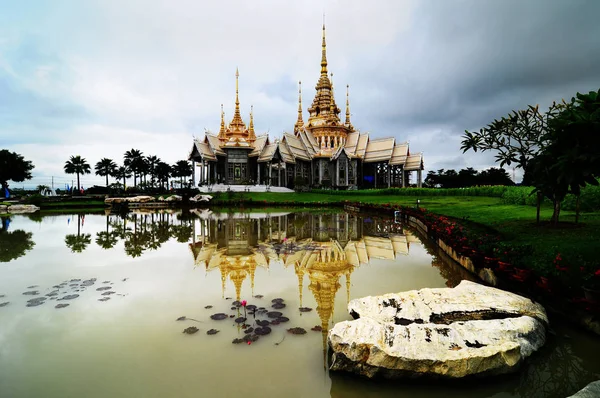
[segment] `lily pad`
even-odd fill
[[[232,304],[234,306],[239,307],[241,306],[241,302],[236,300],[237,301],[233,301]]]
[[[268,312],[267,315],[268,317],[273,319],[276,318],[281,317],[283,314],[281,312],[275,311],[270,311],[272,312]]]
[[[237,338],[233,340],[232,343],[235,344],[240,344],[246,342],[242,339]]]
[[[254,328],[250,327],[245,329],[244,328],[244,333],[247,334],[249,334],[253,332],[254,330]]]
[[[113,287],[107,286],[102,286],[104,287],[100,287],[95,290],[99,291],[109,290]]]
[[[98,299],[98,301],[104,302],[110,300],[110,297],[105,297]]]
[[[232,306],[230,309],[233,310],[235,310],[239,307]]]
[[[317,325],[311,328],[312,331],[321,332],[323,330],[322,327],[323,326]]]
[[[203,308],[208,309],[210,309],[214,307],[212,305],[208,305]]]
[[[255,331],[254,331],[256,335],[267,335],[271,333],[271,328],[267,326],[263,326],[255,329]]]
[[[284,302],[284,299],[282,298],[274,298],[276,299],[272,299],[271,302],[274,303],[280,302],[280,303]]]
[[[26,287],[29,289],[33,289],[37,287],[39,287],[39,285],[33,285]]]
[[[246,342],[256,342],[259,338],[259,336],[255,334],[254,335],[248,334],[244,336],[243,340]]]
[[[244,323],[246,320],[246,318],[244,317],[239,317],[235,319],[235,322],[239,324],[240,323]]]
[[[268,326],[271,323],[267,320],[257,320],[256,323],[257,324],[262,327]]]
[[[69,300],[74,299],[80,296],[78,295],[80,294],[75,294],[71,295],[67,295],[63,297],[60,299],[58,300]]]
[[[6,306],[11,302],[2,302],[4,303],[0,303],[0,307],[4,307]]]
[[[229,297],[226,297],[225,300],[230,300],[233,298]]]
[[[62,304],[58,304],[54,307],[58,309],[64,308],[69,306],[71,304],[65,303],[67,304],[64,304],[60,303]]]
[[[40,294],[39,291],[35,290],[33,291],[28,291],[23,293],[23,295],[38,295]]]
[[[194,334],[198,332],[200,330],[196,327],[192,326],[193,327],[189,327],[183,330],[183,333],[188,334]]]
[[[108,291],[103,293],[100,295],[107,296],[117,293],[113,291]]]
[[[259,295],[254,295],[254,298],[260,299],[264,297],[263,295],[257,294]]]
[[[71,279],[70,282],[77,282],[81,281],[81,279]]]
[[[286,307],[286,304],[279,302],[277,302],[272,305],[272,308],[277,309],[282,309]]]
[[[95,281],[91,280],[87,280],[82,282],[82,286],[84,286],[85,287],[94,285]]]
[[[300,306],[299,311],[303,313],[307,312],[311,312],[312,310],[312,308],[306,307],[301,307]]]
[[[44,304],[45,300],[45,297],[44,300],[39,300],[35,299],[33,300],[29,300],[27,304],[25,305],[28,307],[33,307],[38,306]]]
[[[58,291],[55,291],[51,292],[45,295],[48,297],[53,297],[58,295],[59,293]]]
[[[249,311],[254,311],[258,308],[257,307],[256,305],[249,304],[251,305],[247,305],[246,308]]]
[[[289,321],[289,318],[288,318],[284,316],[280,316],[282,317],[278,317],[276,320],[281,323],[284,323]]]
[[[287,330],[288,332],[289,333],[297,335],[302,335],[306,334],[306,330],[302,328],[298,327],[294,327]]]
[[[217,313],[210,316],[210,318],[214,320],[223,320],[227,318],[228,316],[227,314],[221,313]]]
[[[271,320],[270,324],[275,326],[280,324],[280,321],[276,319],[272,321]]]
[[[207,331],[207,335],[214,335],[218,333],[220,331],[215,329],[211,329]]]
[[[111,282],[107,280],[108,281],[103,281],[102,283],[106,284]]]

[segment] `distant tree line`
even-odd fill
[[[443,169],[436,171],[429,171],[425,180],[425,187],[446,188],[459,188],[477,186],[484,186],[499,185],[510,186],[514,184],[506,170],[499,168],[490,168],[480,172],[470,167],[458,171],[451,169],[447,170]]]

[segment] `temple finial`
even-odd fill
[[[249,141],[253,141],[256,139],[254,127],[253,116],[253,105],[251,105],[250,119],[249,126],[249,134],[248,139]]]
[[[236,99],[235,104],[236,106],[235,111],[239,113],[239,71],[237,67],[236,68]]]
[[[297,134],[304,125],[302,111],[302,98],[301,81],[299,81],[299,87],[298,108],[298,116],[297,121],[294,127],[294,132]]]
[[[349,96],[349,85],[347,85],[347,89],[346,108],[346,116],[345,123],[346,127],[347,127],[353,130],[353,129],[350,118],[351,114],[350,115]]]
[[[239,71],[236,66],[236,90],[235,109],[233,118],[230,124],[230,129],[238,134],[242,134],[246,129],[246,127],[241,117],[240,111],[239,92]]]
[[[330,112],[333,114],[335,114],[335,102],[334,91],[333,76],[333,72],[331,72],[330,75],[331,93],[330,108]]]
[[[219,133],[219,138],[221,139],[225,139],[225,124],[224,115],[223,104],[221,104],[221,123]]]
[[[326,35],[325,24],[323,21],[322,46],[322,50],[321,71],[321,75],[327,76],[327,68],[326,47]]]

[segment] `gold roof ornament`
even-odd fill
[[[223,140],[225,139],[225,126],[224,115],[223,104],[221,104],[221,123],[219,132],[218,137]]]
[[[294,127],[294,132],[297,136],[298,135],[300,130],[304,125],[302,111],[302,96],[301,81],[299,81],[299,86],[298,107],[298,117],[296,123]]]
[[[253,112],[253,105],[251,105],[250,119],[248,133],[248,141],[252,141],[252,142],[256,140],[255,129],[254,131]]]
[[[347,85],[346,108],[346,113],[345,126],[351,130],[352,131],[354,131],[354,127],[352,126],[350,118],[351,114],[350,115],[349,95],[349,85]]]
[[[235,109],[233,118],[228,127],[225,135],[226,139],[235,138],[248,138],[248,131],[245,124],[241,118],[239,96],[239,71],[236,67],[236,90]]]

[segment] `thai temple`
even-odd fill
[[[222,104],[219,134],[207,132],[203,139],[195,139],[189,158],[193,163],[195,171],[198,166],[200,180],[196,181],[196,170],[194,174],[193,185],[230,184],[254,184],[292,188],[305,187],[318,187],[338,189],[376,188],[416,186],[420,188],[422,180],[423,153],[410,153],[408,142],[396,142],[395,138],[370,139],[369,132],[362,132],[353,125],[350,118],[349,85],[346,86],[346,104],[344,121],[340,116],[341,111],[336,102],[334,94],[333,75],[328,72],[325,29],[323,24],[322,48],[319,79],[316,84],[316,93],[308,111],[308,120],[304,120],[301,83],[299,83],[298,112],[292,133],[284,132],[282,138],[271,140],[267,134],[256,134],[254,126],[254,112],[251,106],[248,125],[242,120],[239,97],[239,73],[236,69],[235,111],[231,122],[226,123]],[[416,181],[412,175],[416,171]]]

